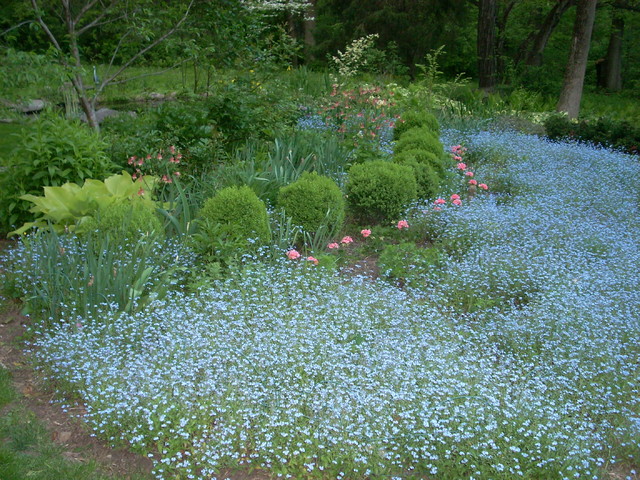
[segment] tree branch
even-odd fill
[[[100,94],[102,90],[127,68],[132,65],[135,61],[175,32],[187,18],[195,0],[191,0],[182,18],[169,30],[145,47],[140,50],[122,65],[119,68],[116,72],[104,80],[97,89],[96,96]]]
[[[0,32],[0,36],[3,36],[11,31],[20,27],[26,24],[33,23],[33,20],[27,20],[13,26],[2,32]]]
[[[117,4],[119,0],[112,0],[110,5],[103,10],[101,14],[89,23],[81,27],[77,32],[78,36],[90,29],[98,26],[103,25],[114,22],[126,17],[126,15],[122,15],[116,18],[112,19],[102,22],[101,21],[109,12],[111,8]],[[81,15],[76,16],[76,22],[80,22]]]

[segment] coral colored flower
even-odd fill
[[[470,171],[466,171],[468,172],[465,172],[465,176],[473,177],[474,175],[474,173]]]
[[[409,227],[409,225],[407,221],[406,220],[402,220],[398,222],[397,227],[397,228],[401,230],[404,229],[408,229]]]
[[[459,198],[461,197],[457,194],[452,194],[454,195],[451,195],[450,199],[453,201],[461,199]]]
[[[330,249],[337,249],[339,248],[339,244],[335,242],[331,243],[329,243],[327,247]]]
[[[372,232],[371,231],[370,229],[364,229],[360,232],[362,236],[366,238],[370,236]]]
[[[451,202],[455,205],[459,206],[463,203],[462,202],[459,198],[457,199],[455,199]]]
[[[287,257],[292,260],[298,259],[301,256],[299,252],[298,252],[294,249],[292,249],[287,252]]]
[[[457,168],[461,170],[465,170],[467,167],[467,165],[465,163],[461,162],[457,164]]]
[[[488,186],[486,184],[482,183],[483,184],[479,184],[478,186],[483,189],[486,190],[488,189]]]
[[[439,198],[434,201],[434,204],[439,205],[445,204],[446,202],[446,200],[442,198]]]
[[[310,256],[305,260],[312,262],[313,262],[314,265],[318,265],[319,261],[315,257],[311,256]]]
[[[473,179],[472,179],[467,182],[471,185],[477,185],[477,180]]]
[[[346,236],[342,238],[341,243],[344,244],[349,244],[353,242],[353,241],[352,237],[348,236]]]
[[[455,161],[459,162],[462,161],[462,157],[457,155],[453,155],[455,156],[453,157]]]

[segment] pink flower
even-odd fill
[[[406,220],[402,220],[398,222],[397,227],[397,228],[401,230],[404,229],[408,229],[409,227],[409,225],[407,221]]]
[[[169,148],[169,150],[171,154],[175,154],[176,148],[175,150],[175,146],[171,145]]]
[[[140,196],[144,195],[145,192],[143,188],[140,188],[138,192],[137,191],[138,196]]]
[[[328,244],[327,248],[332,249],[337,249],[339,248],[339,244],[335,242]]]
[[[462,159],[462,157],[457,155],[453,155],[455,156],[453,157],[455,161],[460,162]]]
[[[466,171],[468,172],[465,172],[465,176],[473,177],[474,175],[474,173],[470,171]]]
[[[458,198],[452,201],[453,204],[459,206],[462,204],[461,200]]]
[[[459,198],[461,197],[457,194],[452,194],[454,195],[451,195],[450,199],[453,201],[461,199]]]
[[[372,233],[370,229],[364,229],[359,233],[365,238],[369,237],[371,234]]]
[[[177,177],[180,177],[181,173],[177,171],[172,174]]]
[[[311,256],[310,256],[305,260],[312,262],[313,262],[314,265],[318,265],[319,261],[315,257]]]
[[[353,242],[353,241],[352,237],[348,236],[346,236],[342,238],[341,243],[344,244],[349,244]]]
[[[440,207],[436,206],[435,208],[434,206],[434,211],[441,211],[442,209]]]
[[[479,184],[478,186],[483,189],[486,190],[488,189],[488,186],[486,184],[482,183],[483,184]]]
[[[434,201],[434,204],[439,205],[445,204],[446,202],[446,200],[442,198],[439,198]]]
[[[477,185],[477,180],[473,179],[472,179],[467,182],[471,185]]]
[[[457,168],[461,170],[465,170],[467,167],[467,165],[465,163],[461,162],[457,164]]]
[[[136,161],[137,160],[135,156],[133,156],[128,159],[128,164],[130,165],[134,165]]]
[[[157,154],[157,159],[160,160],[164,159],[163,158],[162,154],[160,153]]]
[[[292,260],[298,259],[301,256],[299,252],[298,252],[294,249],[292,249],[287,252],[287,257]]]

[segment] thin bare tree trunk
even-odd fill
[[[584,82],[592,32],[595,16],[597,0],[582,0],[578,3],[571,48],[564,79],[564,84],[557,107],[558,111],[567,113],[570,118],[574,119],[578,117]]]
[[[496,49],[496,32],[497,10],[497,4],[496,0],[480,0],[478,7],[477,53],[478,61],[479,87],[485,91],[494,91],[497,81],[496,76],[497,72]]]

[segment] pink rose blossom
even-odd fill
[[[292,260],[298,259],[301,256],[299,252],[298,252],[294,249],[292,249],[287,252],[287,257]]]
[[[409,225],[407,221],[406,220],[402,220],[398,222],[397,227],[397,228],[401,230],[404,229],[408,229],[409,227]]]
[[[473,179],[472,179],[467,182],[471,185],[477,185],[477,180]]]
[[[446,200],[442,198],[439,198],[434,201],[434,204],[439,205],[445,204],[446,202]]]
[[[455,161],[460,162],[462,161],[462,157],[457,155],[453,155],[455,156],[453,157]]]
[[[451,202],[455,205],[459,206],[463,203],[462,202],[459,198],[457,199],[455,199]]]
[[[346,236],[342,238],[341,243],[344,244],[349,244],[353,242],[353,241],[352,237],[348,236]]]
[[[318,265],[319,261],[315,257],[311,256],[310,256],[305,260],[312,262],[313,262],[314,265]]]
[[[466,171],[468,172],[465,172],[465,176],[473,177],[474,175],[474,173],[470,171]]]
[[[465,163],[461,162],[457,164],[457,168],[461,170],[465,170],[467,167],[467,165]]]
[[[339,244],[334,242],[328,244],[327,248],[332,249],[337,249],[339,248]]]
[[[458,200],[460,199],[460,195],[456,194],[452,194],[450,198],[453,201]]]
[[[435,208],[434,206],[434,211],[441,211],[442,209],[440,207],[436,206]]]
[[[371,234],[372,233],[370,229],[364,229],[359,233],[365,238],[369,237]]]
[[[483,189],[486,190],[488,189],[488,186],[486,184],[482,183],[483,184],[479,184],[478,186]]]

